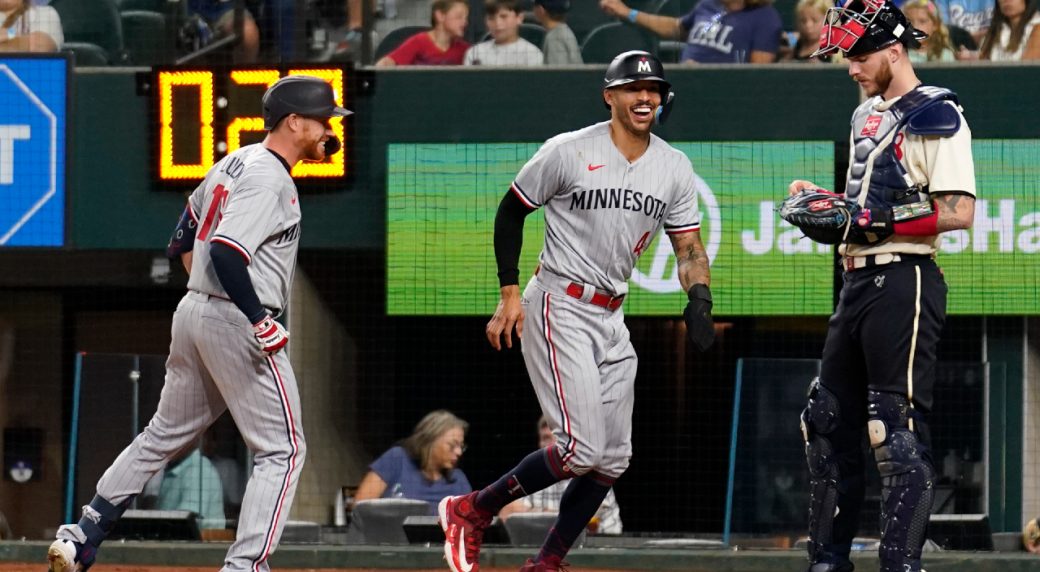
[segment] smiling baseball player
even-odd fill
[[[495,224],[495,248],[502,298],[485,332],[493,348],[512,347],[513,328],[522,339],[526,366],[542,409],[557,439],[555,444],[528,456],[485,490],[442,500],[438,513],[446,535],[445,555],[454,572],[477,571],[483,531],[502,506],[565,479],[573,478],[561,499],[559,516],[537,556],[523,566],[525,572],[558,570],[566,553],[597,510],[616,479],[626,470],[631,454],[631,421],[637,360],[621,310],[634,264],[663,226],[676,252],[680,283],[690,298],[685,314],[690,339],[703,351],[714,340],[708,258],[700,238],[700,221],[693,169],[687,157],[650,132],[655,119],[666,117],[673,97],[659,60],[647,52],[633,51],[618,55],[607,68],[602,99],[611,112],[611,120],[549,139],[521,170],[500,205]],[[538,269],[520,298],[518,263],[524,220],[528,213],[545,206],[545,245]]]
[[[191,444],[228,408],[256,460],[244,495],[235,542],[229,548],[222,571],[266,572],[290,511],[305,455],[298,386],[286,351],[289,333],[274,319],[287,307],[299,244],[301,212],[290,170],[300,160],[320,161],[340,148],[328,120],[351,113],[335,104],[332,86],[317,77],[291,75],[276,82],[263,96],[263,116],[268,135],[262,143],[243,147],[217,162],[191,196],[166,253],[181,258],[190,274],[188,291],[175,312],[165,382],[156,414],[142,433],[119,456],[97,483],[97,493],[77,524],[61,526],[47,554],[51,572],[81,572],[93,565],[98,548],[129,504],[148,482],[177,453]]]

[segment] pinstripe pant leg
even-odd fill
[[[600,366],[602,377],[602,394],[604,414],[607,421],[605,428],[607,436],[604,455],[599,468],[599,472],[615,479],[621,476],[627,469],[632,452],[632,419],[635,393],[634,388],[638,361],[636,353],[630,341],[630,334],[619,310],[613,318],[614,334],[608,345],[604,359]]]
[[[534,286],[525,291],[525,324],[522,347],[526,366],[542,410],[555,434],[565,466],[579,475],[597,467],[603,454],[606,437],[604,426],[606,422],[601,401],[600,376],[595,357],[598,341],[606,335],[598,331],[597,308],[560,295],[550,294]]]
[[[276,548],[289,515],[304,460],[306,447],[303,434],[300,399],[296,380],[285,349],[272,356],[263,355],[254,340],[247,320],[232,303],[211,299],[204,315],[206,343],[200,346],[200,353],[222,394],[241,434],[254,455],[254,465],[244,496],[235,541],[229,549],[223,571],[269,571],[268,557]]]
[[[183,449],[195,443],[199,436],[226,408],[224,401],[199,358],[194,342],[199,311],[199,303],[186,297],[180,303],[173,317],[172,338],[169,356],[166,363],[166,375],[157,411],[145,429],[117,458],[97,483],[97,494],[113,504],[119,504],[129,497],[139,494],[149,479],[166,465],[170,458]]]

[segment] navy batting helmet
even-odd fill
[[[352,112],[336,105],[333,89],[329,83],[317,77],[304,75],[292,75],[280,79],[267,90],[262,98],[264,126],[264,130],[273,130],[280,120],[292,113],[308,117],[321,118],[341,117],[352,114]]]
[[[870,53],[898,42],[911,49],[920,48],[920,42],[927,38],[927,34],[913,27],[902,12],[889,0],[847,0],[843,5],[830,8],[826,14],[820,37],[819,49],[811,55],[817,57],[833,53],[840,50],[844,55],[853,57]]]
[[[614,87],[638,81],[653,81],[659,83],[662,103],[658,109],[655,118],[658,123],[664,123],[670,112],[675,95],[671,90],[671,85],[665,78],[663,66],[658,58],[649,52],[635,50],[622,53],[615,57],[608,66],[604,78],[604,90]]]

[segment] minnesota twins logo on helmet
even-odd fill
[[[664,123],[670,112],[675,95],[671,90],[671,85],[665,78],[663,66],[658,58],[648,52],[635,50],[622,53],[615,57],[608,66],[604,78],[604,89],[608,89],[637,81],[653,81],[659,84],[662,103],[658,110],[655,118],[657,123]]]

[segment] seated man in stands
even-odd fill
[[[558,513],[562,497],[571,479],[567,479],[556,483],[550,487],[514,501],[502,509],[499,513],[500,519],[506,519],[513,514],[523,512],[535,512]],[[592,520],[587,524],[587,531],[591,534],[605,534],[620,535],[622,531],[622,524],[619,507],[614,492],[610,489]],[[538,425],[539,447],[544,449],[555,444],[555,437],[549,425],[547,417],[539,418]]]
[[[474,45],[466,52],[464,65],[505,66],[533,66],[542,65],[544,57],[540,49],[520,36],[519,30],[523,20],[523,11],[518,0],[485,0],[485,19],[488,31],[492,37],[490,40]]]
[[[546,33],[542,48],[545,64],[550,65],[573,64],[582,64],[583,60],[575,34],[566,23],[566,14],[570,7],[570,0],[534,0],[534,14],[539,23],[546,29]]]
[[[606,12],[645,28],[666,39],[685,39],[686,44],[681,55],[681,62],[714,63],[771,63],[776,60],[782,29],[782,21],[778,11],[772,5],[772,0],[700,0],[688,14],[679,18],[631,9],[620,0],[600,0],[600,7]]]
[[[143,506],[160,510],[186,510],[198,514],[200,529],[223,529],[226,525],[224,506],[223,489],[220,476],[212,463],[203,455],[198,447],[192,447],[176,455],[162,472],[158,473],[149,480],[142,492]]]
[[[55,9],[49,6],[33,6],[29,0],[0,0],[0,19],[3,23],[0,32],[0,52],[55,52],[60,49],[64,40],[60,19]]]
[[[473,490],[464,472],[456,467],[465,449],[465,435],[469,424],[446,410],[436,410],[426,415],[416,426],[411,435],[387,451],[372,463],[357,490],[355,501],[383,498],[406,498],[426,501],[429,505],[429,515],[437,515],[437,505],[444,497],[466,494]]]
[[[469,44],[463,39],[468,21],[469,6],[466,0],[434,0],[431,9],[431,18],[432,28],[428,31],[418,33],[404,41],[401,45],[377,62],[376,66],[421,65],[461,65]]]

